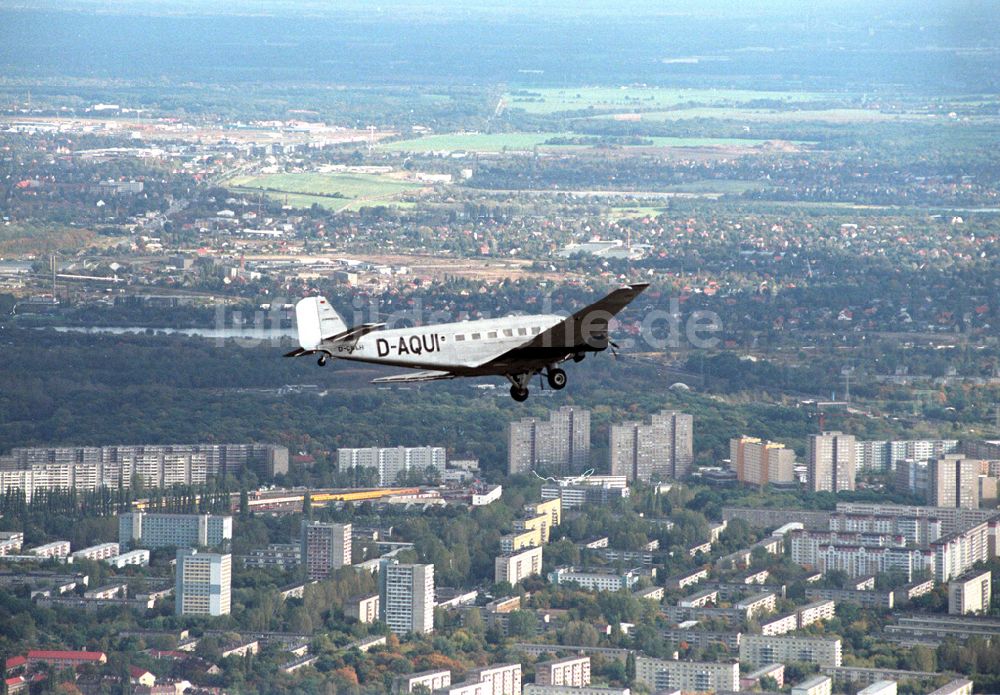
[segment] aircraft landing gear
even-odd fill
[[[554,390],[561,390],[566,386],[567,378],[565,371],[559,368],[552,368],[547,371],[547,381],[549,386]]]
[[[322,367],[326,365],[328,360],[328,356],[324,354],[324,355],[320,356],[317,361],[318,366]]]
[[[524,402],[529,397],[529,390],[525,387],[520,387],[515,384],[510,387],[510,396],[517,402]]]
[[[518,402],[524,402],[529,396],[528,384],[532,375],[527,373],[513,375],[509,374],[505,376],[511,383],[510,394],[513,399]]]

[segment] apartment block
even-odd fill
[[[543,553],[540,545],[508,554],[499,555],[495,559],[495,583],[507,582],[513,585],[530,576],[539,575],[542,570]]]
[[[792,687],[791,691],[792,695],[832,695],[832,680],[829,676],[821,675],[815,675],[800,683]]]
[[[108,564],[116,568],[121,569],[127,566],[148,566],[150,561],[150,551],[146,549],[139,549],[123,553],[105,560]]]
[[[399,447],[386,448],[375,447],[363,448],[344,448],[338,450],[338,471],[344,473],[360,468],[378,469],[378,486],[386,487],[398,484],[411,474],[423,475],[429,468],[442,472],[446,469],[447,459],[444,447]]]
[[[478,683],[483,686],[482,695],[520,695],[522,688],[522,671],[520,663],[503,663],[469,671],[466,676],[466,683]]]
[[[218,547],[232,540],[233,518],[228,515],[200,514],[149,513],[141,511],[118,513],[119,531],[119,543],[124,547],[133,546],[153,549],[167,547]]]
[[[27,554],[44,558],[63,557],[68,557],[70,553],[70,542],[61,540],[48,543],[26,550]]]
[[[740,661],[756,667],[772,663],[787,663],[791,661],[800,661],[817,664],[822,667],[831,666],[840,666],[842,659],[842,644],[840,638],[816,637],[789,635],[772,636],[747,634],[742,636],[740,643]]]
[[[803,606],[796,608],[795,613],[797,620],[797,627],[800,629],[821,621],[832,619],[835,617],[835,601],[830,599],[819,599],[811,602]]]
[[[230,554],[208,553],[189,548],[177,550],[176,559],[176,580],[175,591],[177,615],[201,615],[218,616],[230,614],[231,595],[232,558]]]
[[[116,543],[104,543],[85,548],[71,553],[71,556],[74,560],[79,559],[93,560],[97,561],[112,558],[119,555],[119,545]]]
[[[543,500],[560,499],[562,509],[578,508],[589,505],[605,506],[622,499],[629,497],[630,493],[626,476],[595,476],[584,478],[577,477],[563,478],[544,484],[541,489],[541,496]]]
[[[434,566],[430,564],[401,564],[391,559],[382,559],[379,563],[379,607],[381,620],[387,624],[393,633],[403,635],[413,632],[420,633],[429,633],[433,631],[434,587]]]
[[[964,457],[958,454],[951,454],[930,461],[928,473],[929,484],[928,491],[928,502],[932,505],[942,507],[958,507],[974,509],[979,507],[979,477],[982,466],[981,461]]]
[[[937,581],[946,582],[962,575],[971,570],[976,563],[989,561],[1000,554],[1000,514],[994,512],[993,516],[988,520],[944,537],[931,544],[930,552],[933,553],[933,567]]]
[[[604,571],[596,569],[588,570],[571,567],[561,567],[549,573],[548,578],[549,582],[555,584],[576,584],[585,589],[595,591],[609,591],[613,592],[631,588],[641,579],[638,570],[628,570],[621,573],[611,570]]]
[[[589,686],[580,687],[570,686],[544,685],[533,683],[528,683],[523,685],[522,695],[630,695],[631,692],[629,688],[620,688]]]
[[[451,672],[446,669],[437,669],[400,676],[395,679],[393,685],[393,691],[395,695],[406,695],[413,692],[415,688],[422,687],[432,692],[451,685]]]
[[[611,475],[625,476],[630,481],[649,481],[685,478],[690,471],[693,461],[693,416],[676,411],[663,411],[651,417],[650,423],[628,422],[611,426],[610,441]]]
[[[102,488],[130,488],[134,480],[140,479],[145,487],[168,487],[176,484],[195,485],[206,483],[208,479],[249,470],[268,478],[288,471],[288,451],[285,447],[269,444],[177,444],[125,446],[15,448],[0,471],[0,495],[14,489],[23,491],[28,502],[38,490],[71,489],[90,491]]]
[[[541,685],[553,685],[581,687],[590,685],[591,673],[590,656],[583,656],[536,663],[536,670],[535,683]]]
[[[779,443],[764,441],[754,437],[744,436],[730,440],[730,466],[736,473],[738,481],[748,484],[762,486],[772,483],[790,483],[795,481],[794,467],[795,463],[795,452]]]
[[[928,695],[972,695],[973,689],[973,681],[966,679],[956,679],[933,691]]]
[[[991,605],[992,591],[991,570],[982,571],[974,571],[949,582],[948,586],[949,602],[949,614],[958,615],[975,614],[988,615]]]
[[[0,533],[0,556],[11,554],[18,554],[21,550],[24,538],[22,532],[4,531]]]
[[[511,422],[508,429],[508,474],[516,474],[541,469],[558,474],[563,474],[582,471],[589,465],[590,453],[590,411],[563,405],[559,410],[549,412],[549,421],[541,421],[535,418],[526,418]]]
[[[762,635],[769,636],[783,635],[795,631],[798,627],[798,619],[796,614],[792,613],[762,621],[760,625]]]
[[[352,524],[342,524],[310,522],[303,520],[301,524],[301,560],[307,579],[318,580],[328,578],[335,570],[352,564]]]
[[[542,545],[541,530],[537,527],[516,533],[508,534],[501,537],[500,542],[500,548],[503,553],[513,553],[523,549]]]
[[[739,691],[739,663],[696,662],[665,660],[640,655],[636,657],[636,681],[653,692],[665,690],[698,691]]]
[[[855,490],[855,461],[856,457],[854,436],[836,432],[824,432],[809,436],[807,448],[807,485],[809,490],[814,492],[823,491],[837,492],[843,490]]]
[[[345,615],[355,619],[363,623],[375,623],[379,618],[379,603],[380,599],[379,594],[352,596],[345,600],[344,605]]]

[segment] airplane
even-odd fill
[[[528,399],[530,378],[544,370],[548,385],[555,390],[563,389],[567,382],[566,372],[557,365],[567,360],[582,361],[589,352],[597,353],[615,345],[608,336],[608,322],[648,287],[650,283],[635,283],[622,286],[596,302],[566,317],[555,315],[513,315],[507,317],[384,330],[385,323],[367,323],[349,328],[325,297],[317,296],[301,299],[296,305],[297,334],[300,347],[287,353],[285,358],[319,354],[317,363],[322,367],[332,358],[425,370],[373,379],[374,384],[410,383],[466,377],[503,376],[511,383],[510,396],[520,403]]]

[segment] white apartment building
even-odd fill
[[[205,615],[214,616],[229,615],[231,606],[231,591],[232,559],[230,554],[205,553],[194,549],[178,549],[176,556],[176,576],[175,591],[177,615]]]
[[[470,671],[467,673],[466,682],[480,683],[484,687],[481,695],[520,695],[522,688],[522,671],[520,663],[501,663]]]
[[[288,472],[288,450],[284,447],[268,444],[178,444],[124,446],[15,448],[0,466],[0,495],[15,489],[23,491],[28,502],[38,490],[73,489],[89,491],[104,487],[115,489],[121,487],[128,489],[138,476],[145,487],[166,487],[176,484],[196,485],[205,483],[210,478],[251,470],[266,477]]]
[[[818,664],[821,667],[840,666],[842,661],[842,644],[840,638],[816,637],[788,635],[774,636],[747,634],[741,636],[739,648],[739,661],[757,667],[772,663],[787,663],[791,661],[800,661]]]
[[[149,548],[178,547],[216,547],[232,540],[233,520],[230,515],[196,514],[150,513],[140,511],[118,513],[119,529],[119,542],[123,547],[134,546]]]
[[[667,690],[696,691],[702,692],[711,691],[739,691],[739,663],[696,662],[659,659],[640,655],[636,657],[636,681],[645,686],[652,692]]]
[[[119,555],[119,547],[118,543],[103,543],[76,551],[70,555],[75,559],[84,559],[97,561],[112,558]]]
[[[972,614],[986,615],[990,611],[992,594],[992,579],[990,569],[981,571],[974,571],[964,576],[950,581],[948,585],[949,601],[949,614],[961,615]]]
[[[446,450],[442,447],[398,447],[343,448],[338,450],[338,471],[345,472],[360,468],[378,469],[378,486],[385,487],[395,485],[412,473],[422,474],[430,468],[441,472],[445,471],[447,462]]]
[[[584,570],[572,567],[561,567],[548,574],[549,582],[555,584],[564,584],[573,583],[577,584],[582,588],[594,591],[619,591],[625,589],[631,589],[640,579],[639,573],[635,570],[629,570],[620,574],[613,571]]]
[[[11,554],[18,554],[21,550],[23,543],[23,532],[4,531],[0,533],[0,556]]]
[[[434,587],[434,566],[430,564],[401,564],[391,559],[382,559],[379,563],[379,603],[380,617],[396,635],[404,635],[412,632],[429,633],[433,631]]]
[[[591,679],[591,668],[590,657],[585,656],[581,657],[572,657],[556,660],[536,663],[535,683],[541,685],[551,685],[581,687],[590,685]]]
[[[45,558],[62,557],[68,557],[70,553],[70,541],[60,540],[48,543],[26,550],[27,554]]]
[[[500,555],[495,558],[495,583],[506,582],[515,585],[526,577],[540,574],[542,570],[543,553],[542,546],[536,546],[507,554]]]
[[[116,568],[121,569],[129,565],[140,566],[148,566],[150,561],[150,551],[146,549],[136,549],[104,560],[108,564]]]

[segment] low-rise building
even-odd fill
[[[795,631],[798,627],[798,617],[796,613],[792,613],[786,615],[775,617],[761,622],[760,626],[762,635],[773,636],[786,634]]]
[[[961,678],[952,681],[928,694],[931,695],[972,695],[973,689],[973,681]]]
[[[596,569],[586,570],[573,567],[561,567],[548,574],[549,583],[562,584],[574,583],[586,589],[597,591],[619,591],[623,589],[630,589],[639,581],[640,575],[638,571],[634,569],[625,571],[620,573],[613,570],[600,570]]]
[[[800,607],[796,608],[797,626],[800,629],[821,621],[831,619],[835,617],[835,601],[827,599],[821,599]]]
[[[774,679],[778,688],[784,687],[784,676],[785,668],[784,664],[778,663],[764,665],[741,677],[741,687],[748,690],[758,688],[762,678],[767,677]]]
[[[771,592],[762,592],[750,596],[735,603],[733,607],[745,612],[746,620],[752,620],[759,616],[768,614],[776,609],[776,602],[777,598],[775,594]]]
[[[23,532],[17,531],[0,531],[0,557],[9,554],[16,554],[20,553],[24,540]]]
[[[82,559],[98,561],[112,558],[119,555],[119,543],[103,543],[76,551],[70,555],[75,559]]]
[[[27,550],[27,554],[44,558],[63,557],[68,557],[70,553],[70,541],[60,540],[44,544]]]
[[[719,592],[715,589],[706,589],[681,599],[678,601],[677,605],[683,607],[702,607],[717,604],[719,599]]]
[[[879,680],[859,691],[856,695],[896,695],[897,691],[897,685],[895,681],[891,680]]]
[[[150,561],[150,551],[146,549],[139,549],[123,553],[105,560],[106,563],[118,569],[131,565],[136,566],[148,566]]]
[[[832,695],[832,680],[829,676],[821,675],[815,675],[800,683],[792,687],[791,691],[792,695]]]

